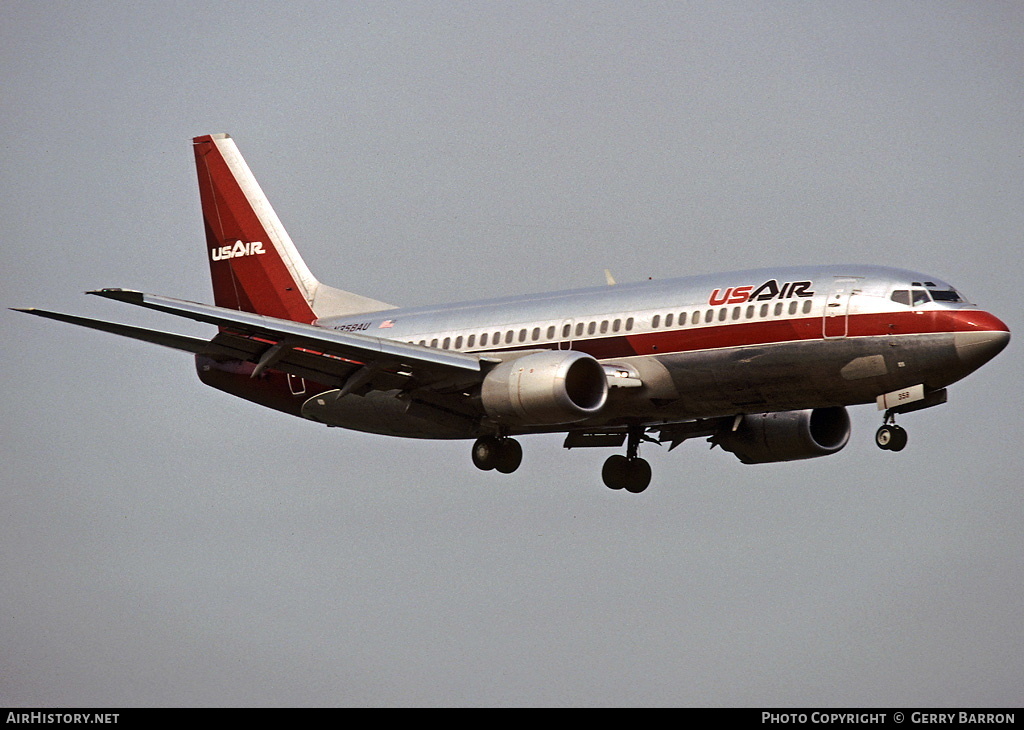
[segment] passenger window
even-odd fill
[[[555,337],[556,328],[553,325],[548,327],[547,332],[547,339],[552,341]]]
[[[754,317],[755,309],[755,305],[748,305],[746,312],[746,319],[750,319]]]
[[[527,335],[527,331],[525,328],[520,330],[519,335],[519,341],[520,343],[525,342]]]
[[[783,307],[782,301],[775,304],[774,313],[774,315],[777,316],[781,315]]]
[[[471,348],[475,346],[475,339],[476,335],[475,334],[468,336],[467,344],[467,348]]]
[[[604,334],[607,332],[608,328],[608,324],[609,324],[607,320],[603,320],[601,323],[600,328],[600,333]]]
[[[926,290],[913,290],[912,295],[912,305],[915,306],[930,302],[930,298]]]
[[[449,349],[451,338],[449,337],[445,337],[442,345],[442,349]]]
[[[588,324],[587,331],[589,335],[593,335],[595,333],[596,327],[596,321],[592,321]]]
[[[767,304],[762,304],[760,311],[760,317],[764,318],[768,316],[769,305]]]
[[[685,312],[681,312],[679,316],[679,323],[680,327],[685,325],[687,320],[687,316]]]
[[[431,342],[430,346],[434,348],[436,348],[438,344],[438,339],[435,338],[431,340]]]
[[[487,345],[488,339],[488,333],[482,333],[480,339],[480,343],[481,347],[483,347]]]
[[[584,328],[584,323],[581,322],[576,324],[576,335],[577,337],[582,336]]]
[[[891,296],[891,300],[895,302],[906,306],[910,306],[910,294],[908,290],[895,290]]]
[[[532,332],[532,341],[536,341],[540,339],[540,328],[538,327],[539,328],[534,328]]]
[[[656,328],[659,326],[660,322],[660,315],[655,315],[653,316],[652,321],[652,328]]]
[[[505,339],[505,343],[507,344],[511,344],[513,340],[514,335],[514,331],[510,330],[506,332]]]
[[[805,314],[809,314],[811,312],[812,304],[811,299],[805,300],[801,311]]]
[[[613,332],[618,332],[621,326],[621,320],[617,319],[615,320],[614,320],[612,324],[612,328]]]
[[[564,324],[562,331],[562,339],[568,339],[570,335],[571,331],[571,324]]]
[[[740,317],[742,308],[737,306],[738,307],[734,307],[732,314],[732,319],[737,321]]]
[[[704,323],[711,323],[714,318],[714,310],[710,309],[705,312]]]
[[[455,340],[455,349],[458,350],[462,348],[463,338],[462,336],[458,336]]]
[[[798,303],[796,301],[792,301],[789,305],[788,311],[791,316],[797,312]]]
[[[672,326],[674,315],[672,314],[668,314],[665,318],[665,326],[668,327]]]
[[[634,319],[632,317],[628,317],[626,321],[625,326],[625,330],[627,331],[631,331],[633,327],[634,323]]]
[[[725,321],[725,320],[727,316],[727,309],[722,307],[719,311],[718,318],[719,321]]]

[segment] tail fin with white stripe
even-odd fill
[[[226,134],[199,136],[193,139],[215,304],[222,307],[306,323],[325,317],[391,309],[392,305],[321,284],[308,269],[232,139]]]

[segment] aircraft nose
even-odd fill
[[[996,356],[1006,347],[1010,339],[1010,333],[1004,324],[1002,329],[982,329],[954,333],[954,343],[957,354],[961,361],[972,370],[976,369]]]

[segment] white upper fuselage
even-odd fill
[[[619,338],[633,341],[595,356],[616,357],[644,354],[644,335],[671,331],[679,333],[763,322],[822,319],[821,336],[843,336],[848,333],[838,322],[831,333],[824,328],[826,312],[833,317],[935,310],[973,310],[977,307],[964,301],[921,301],[912,306],[891,300],[893,291],[955,291],[949,284],[930,276],[906,270],[861,265],[821,266],[740,271],[424,307],[404,308],[338,318],[325,317],[316,322],[321,326],[447,349],[490,352],[508,349],[541,348],[587,349],[584,343]],[[828,308],[830,293],[844,281],[848,282],[838,307]],[[749,344],[758,344],[756,336]]]

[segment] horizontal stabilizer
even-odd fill
[[[221,348],[208,340],[171,333],[64,314],[33,308],[12,308],[13,310],[89,328],[196,354],[215,356],[221,354],[230,354],[234,351],[220,353]]]
[[[87,293],[218,326],[248,336],[256,336],[287,343],[289,347],[311,348],[336,357],[350,358],[362,362],[374,362],[383,367],[440,372],[483,373],[485,363],[498,361],[477,355],[439,349],[354,333],[344,333],[318,326],[256,314],[123,289],[104,289]]]

